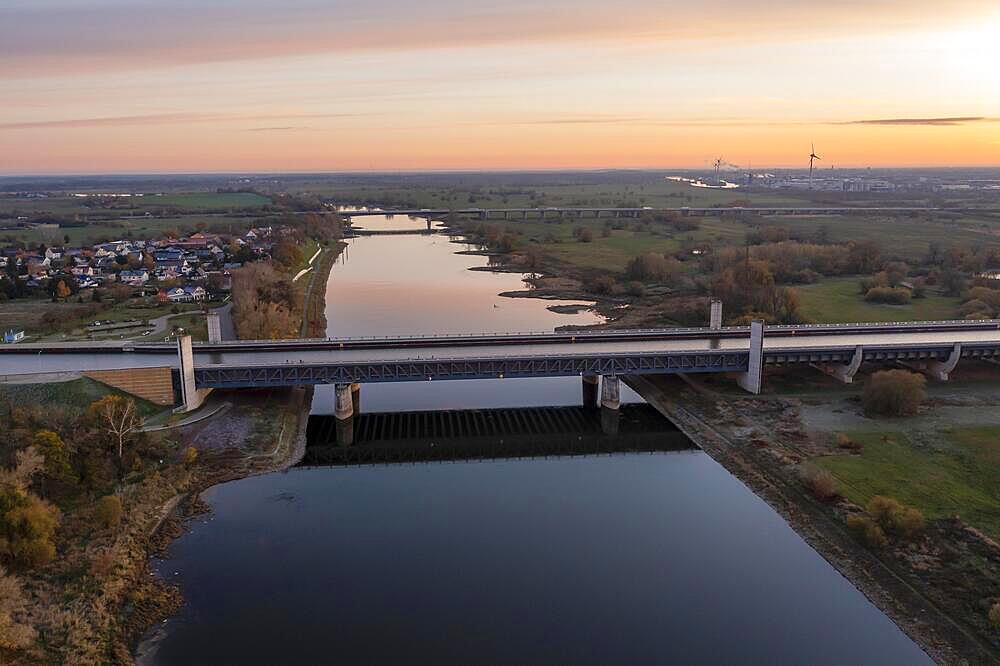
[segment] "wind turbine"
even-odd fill
[[[720,169],[725,163],[722,157],[720,157],[715,160],[714,164],[715,174],[715,181],[714,185],[718,186],[721,184],[720,175]]]
[[[814,161],[822,159],[815,153],[815,147],[813,142],[811,148],[811,153],[809,157],[810,161],[809,166],[809,189],[812,189],[813,177]]]

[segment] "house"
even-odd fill
[[[3,342],[7,344],[13,344],[21,341],[25,339],[25,332],[22,330],[17,330],[11,329],[5,333],[3,338]]]
[[[207,295],[205,289],[200,286],[186,286],[173,288],[166,290],[166,298],[170,301],[175,303],[182,302],[187,302],[204,301]]]
[[[119,274],[118,278],[121,283],[131,286],[143,286],[149,279],[149,274],[147,270],[143,269],[138,269],[136,270],[122,270]]]

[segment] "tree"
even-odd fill
[[[33,436],[31,445],[39,451],[44,458],[44,474],[46,478],[67,483],[75,482],[76,476],[70,463],[69,453],[65,444],[57,433],[47,430],[40,430]]]
[[[36,632],[31,626],[18,622],[17,617],[27,609],[27,602],[19,580],[0,567],[0,649],[7,650],[19,650],[29,646],[35,640]]]
[[[866,415],[905,416],[916,414],[926,397],[925,386],[927,380],[921,375],[904,370],[887,370],[874,373],[866,383],[862,400]]]
[[[115,527],[120,523],[123,512],[122,504],[120,498],[115,495],[108,495],[99,499],[95,507],[95,518],[99,524],[106,528]]]
[[[122,457],[124,445],[138,429],[142,424],[142,420],[138,414],[134,400],[117,395],[109,395],[92,403],[88,409],[88,415],[96,426],[103,430],[117,446],[119,461]]]
[[[52,505],[28,491],[33,476],[44,467],[44,459],[33,446],[17,453],[14,469],[0,471],[0,557],[25,566],[36,566],[50,562],[56,553],[52,539],[60,518],[59,511]]]
[[[59,299],[66,300],[71,294],[71,290],[66,284],[64,280],[59,280],[56,286],[55,296]]]

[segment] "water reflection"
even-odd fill
[[[403,335],[551,331],[560,326],[600,324],[604,318],[586,309],[572,313],[557,313],[548,308],[580,302],[500,297],[501,293],[528,289],[521,274],[473,270],[469,267],[487,267],[487,257],[458,253],[475,249],[443,235],[426,236],[386,236],[353,238],[333,270],[326,291],[326,312],[329,336]],[[429,382],[364,385],[364,411],[575,405],[580,403],[580,379],[569,378],[517,380],[469,380],[458,382]],[[332,414],[333,388],[320,386],[316,390],[313,413]],[[623,389],[624,401],[641,401],[634,393]]]

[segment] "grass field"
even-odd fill
[[[252,193],[178,192],[174,193],[149,193],[142,196],[117,198],[109,207],[100,206],[90,207],[83,205],[88,199],[71,196],[56,196],[45,198],[28,198],[0,197],[0,213],[31,216],[43,214],[51,214],[63,216],[82,215],[119,215],[171,207],[187,211],[225,211],[260,207],[272,203],[268,197]]]
[[[909,305],[890,305],[869,303],[864,301],[858,287],[859,277],[826,279],[816,284],[797,287],[801,303],[801,311],[808,320],[814,323],[901,321],[914,321],[958,318],[959,299],[931,293],[925,298],[912,300]]]
[[[225,234],[242,234],[256,223],[256,217],[217,217],[205,215],[191,215],[182,217],[125,219],[109,221],[96,221],[81,227],[53,227],[45,226],[28,230],[0,231],[0,245],[15,241],[45,243],[51,245],[62,245],[68,235],[70,245],[84,245],[121,239],[153,239],[161,237],[167,230],[174,230],[185,235],[200,230]]]
[[[12,385],[0,384],[0,401],[7,402],[14,406],[47,405],[51,404],[63,406],[77,413],[84,411],[93,402],[109,394],[121,395],[135,400],[140,415],[146,417],[163,410],[153,404],[87,378],[82,378],[66,382]]]
[[[885,434],[872,432],[849,433],[850,437],[864,445],[864,452],[858,456],[832,456],[819,459],[817,463],[836,477],[840,491],[850,500],[862,506],[875,495],[887,495],[918,508],[930,519],[943,518],[958,515],[967,522],[996,538],[1000,538],[1000,426],[971,427],[939,432],[933,447],[918,447],[903,435],[896,433]]]
[[[1000,223],[991,220],[967,218],[956,220],[947,219],[933,220],[915,219],[906,217],[858,216],[840,216],[765,217],[760,220],[761,226],[786,227],[792,234],[808,238],[816,238],[822,228],[830,242],[844,243],[850,241],[873,241],[878,244],[886,255],[914,262],[925,257],[931,242],[945,248],[960,245],[979,247],[1000,247]]]
[[[0,303],[0,332],[12,329],[23,329],[36,341],[48,341],[86,337],[84,328],[94,320],[118,322],[130,320],[149,320],[170,314],[175,306],[167,305],[148,308],[131,307],[124,304],[107,307],[94,314],[90,314],[88,304],[68,303],[52,303],[46,300],[31,299],[11,301]],[[48,312],[54,313],[61,323],[62,331],[43,335],[42,318]],[[175,305],[182,312],[200,308],[199,304],[187,303]]]

